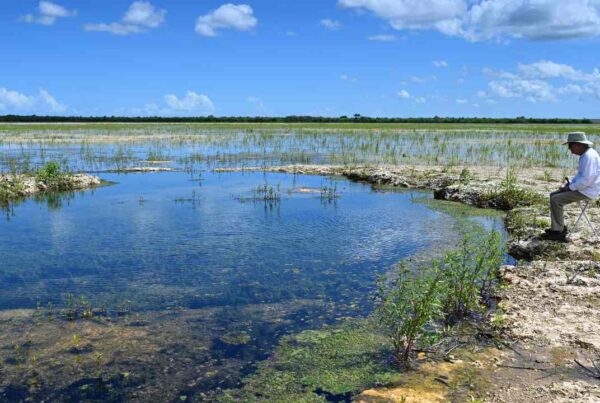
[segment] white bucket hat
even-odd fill
[[[589,141],[586,136],[584,132],[570,132],[572,133],[568,133],[568,137],[567,141],[562,145],[565,145],[571,143],[579,143],[586,144],[592,147],[593,143],[593,142]]]

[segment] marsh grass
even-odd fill
[[[322,184],[320,190],[320,197],[322,202],[332,203],[337,201],[341,195],[340,194],[337,189],[337,185],[333,180],[329,185],[325,184]]]
[[[483,199],[497,208],[503,210],[511,210],[517,207],[525,207],[545,203],[546,199],[540,194],[528,188],[521,186],[519,183],[516,167],[511,167],[507,170],[505,178],[502,181],[499,187],[495,187],[489,190],[483,195]]]
[[[347,166],[370,164],[409,164],[453,166],[466,165],[506,166],[507,162],[520,167],[536,166],[573,168],[576,162],[561,146],[565,131],[575,130],[576,126],[560,125],[537,126],[531,125],[436,125],[291,124],[195,124],[131,124],[89,125],[0,125],[0,169],[31,170],[49,160],[64,159],[65,166],[74,171],[89,171],[107,169],[119,169],[145,161],[172,161],[185,170],[201,163],[204,167],[263,166],[294,164],[337,164]],[[587,126],[584,130],[594,129],[598,126]]]
[[[253,200],[256,201],[279,202],[281,199],[280,185],[278,183],[275,187],[267,183],[260,185],[253,189]]]

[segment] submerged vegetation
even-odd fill
[[[386,384],[400,377],[395,368],[389,364],[386,358],[389,353],[384,336],[380,334],[375,323],[368,320],[358,320],[341,326],[307,331],[283,338],[278,346],[273,359],[260,363],[255,374],[251,375],[244,380],[242,389],[225,391],[224,395],[219,399],[223,402],[251,401],[305,402],[348,401],[356,393],[375,384]]]

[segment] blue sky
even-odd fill
[[[316,0],[251,0],[231,3],[209,0],[163,0],[141,1],[109,0],[58,0],[54,1],[6,0],[0,4],[0,113],[78,115],[154,115],[177,116],[202,115],[315,115],[334,116],[360,114],[370,116],[463,116],[600,117],[600,2],[596,0]]]

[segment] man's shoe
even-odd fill
[[[544,234],[558,233],[568,234],[568,228],[565,224],[563,231],[557,231],[553,230],[550,228],[548,228],[544,230]]]
[[[554,231],[550,230],[542,235],[541,239],[547,240],[563,242],[569,242],[569,240],[567,237],[567,232],[565,231]]]

